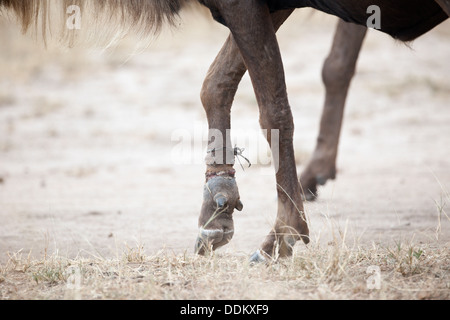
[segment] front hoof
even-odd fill
[[[258,250],[251,255],[249,261],[251,265],[254,265],[262,263],[266,264],[276,262],[278,258],[281,258],[291,256],[293,251],[293,247],[295,244],[296,240],[292,238],[286,239],[289,237],[281,237],[279,240],[275,240],[271,243],[266,242],[265,249]],[[266,252],[272,252],[270,254]]]
[[[199,234],[195,246],[195,252],[203,255],[229,243],[234,235],[234,229],[233,214],[235,209],[239,211],[243,209],[243,205],[241,201],[235,179],[233,177],[221,176],[215,176],[207,181],[204,187],[203,202],[198,224],[199,228]]]
[[[196,241],[195,248],[195,253],[201,255],[205,255],[230,242],[234,234],[234,230],[232,229],[226,230],[226,231],[218,229],[210,230],[212,229],[206,229],[200,228],[199,234]]]
[[[273,261],[273,260],[269,255],[264,252],[260,250],[256,250],[251,256],[250,255],[249,262],[251,266],[258,264],[262,264],[260,263],[266,264],[269,262]]]
[[[290,257],[293,253],[294,247],[297,241],[302,240],[306,244],[310,242],[309,236],[307,231],[305,234],[296,234],[284,232],[277,233],[271,232],[266,238],[261,247],[261,249],[254,253],[251,258],[256,261],[261,257],[268,261],[275,261],[279,258]]]

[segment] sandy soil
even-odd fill
[[[117,256],[126,245],[142,244],[148,254],[163,249],[192,253],[197,231],[197,219],[201,205],[204,167],[202,160],[204,151],[200,142],[206,131],[205,115],[200,103],[199,93],[204,75],[228,33],[226,29],[198,15],[185,15],[179,30],[167,30],[145,50],[134,50],[134,39],[127,39],[115,49],[105,51],[44,49],[3,21],[0,26],[0,263],[8,259],[7,253],[22,250],[37,257],[57,251],[64,255]],[[330,241],[336,236],[365,245],[411,240],[442,245],[450,241],[450,223],[445,214],[449,203],[450,169],[450,59],[450,23],[447,22],[407,47],[375,31],[369,31],[348,101],[338,163],[338,179],[321,188],[319,201],[306,204],[313,242]],[[296,149],[300,172],[313,149],[323,98],[320,69],[330,46],[336,19],[319,13],[312,16],[308,12],[296,14],[278,33],[285,63],[290,99],[296,121]],[[235,215],[235,237],[224,250],[246,254],[255,250],[270,228],[276,212],[276,198],[273,172],[258,157],[266,152],[258,124],[257,108],[248,76],[239,89],[233,112],[233,129],[254,165],[244,171],[237,166],[237,174],[244,211]],[[197,147],[180,157],[180,136]]]

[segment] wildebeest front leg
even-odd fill
[[[299,183],[297,177],[293,145],[293,134],[294,128],[293,119],[287,96],[284,72],[280,53],[268,7],[264,2],[256,0],[236,1],[230,0],[204,1],[212,10],[214,17],[229,27],[248,69],[252,82],[260,110],[260,122],[262,129],[267,130],[267,137],[273,153],[278,155],[275,160],[278,203],[278,209],[276,221],[274,227],[261,246],[261,251],[270,256],[283,256],[291,254],[293,244],[300,238],[309,243],[309,232],[305,218]],[[280,137],[276,142],[272,141],[272,134],[276,134]]]
[[[207,116],[209,131],[206,177],[204,189],[204,198],[201,213],[199,219],[199,236],[196,243],[196,251],[201,254],[230,242],[233,235],[233,219],[232,214],[234,208],[241,210],[243,205],[239,198],[239,194],[233,171],[234,157],[234,150],[230,142],[230,114],[233,100],[240,82],[247,69],[232,35],[230,35],[209,70],[203,85],[201,93],[201,99]],[[283,10],[272,14],[273,27],[277,30],[294,10]]]
[[[324,64],[322,74],[323,80],[326,90],[326,94],[324,107],[320,124],[320,130],[315,150],[310,161],[303,172],[300,180],[306,200],[313,200],[317,195],[317,186],[325,184],[328,179],[334,179],[336,174],[336,160],[346,98],[351,81],[354,74],[358,57],[367,29],[366,27],[344,22],[341,19],[338,23],[331,51]]]
[[[234,175],[234,150],[231,144],[230,135],[230,116],[232,103],[240,81],[247,70],[240,56],[239,51],[230,35],[220,52],[211,66],[204,82],[201,93],[201,98],[206,114],[209,128],[207,156],[206,160],[207,166],[202,207],[198,223],[199,227],[199,234],[196,244],[196,253],[203,254],[211,249],[213,250],[228,243],[234,234],[233,213],[235,209],[242,210],[242,205]]]

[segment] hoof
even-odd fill
[[[231,239],[233,237],[234,231],[233,229],[225,230],[227,231],[217,229],[215,230],[211,230],[200,228],[199,234],[196,241],[194,250],[196,254],[203,255],[213,251],[222,246],[226,245]]]
[[[336,170],[334,166],[331,169],[329,166],[323,167],[324,166],[317,167],[310,163],[309,165],[301,175],[300,179],[300,183],[303,189],[302,197],[304,201],[315,201],[318,197],[318,186],[322,186],[326,184],[328,180],[334,180],[336,177]]]
[[[227,176],[214,176],[207,181],[204,187],[203,202],[198,224],[199,228],[199,234],[195,246],[195,252],[199,254],[203,255],[229,243],[234,235],[234,229],[233,214],[235,210],[241,211],[243,207],[239,194],[235,179]]]
[[[259,264],[262,263],[266,263],[267,261],[266,257],[262,254],[260,250],[255,251],[250,257],[249,261],[251,265]]]

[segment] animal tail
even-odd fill
[[[59,1],[41,0],[0,0],[0,13],[11,15],[19,22],[24,32],[31,29],[40,30],[44,39],[55,29],[61,31],[63,37],[73,37],[77,30],[90,29],[90,33],[95,33],[95,37],[108,37],[130,31],[137,31],[146,37],[158,33],[163,25],[167,23],[174,25],[180,11],[190,0],[63,0]],[[77,23],[73,29],[67,26],[68,21]]]

